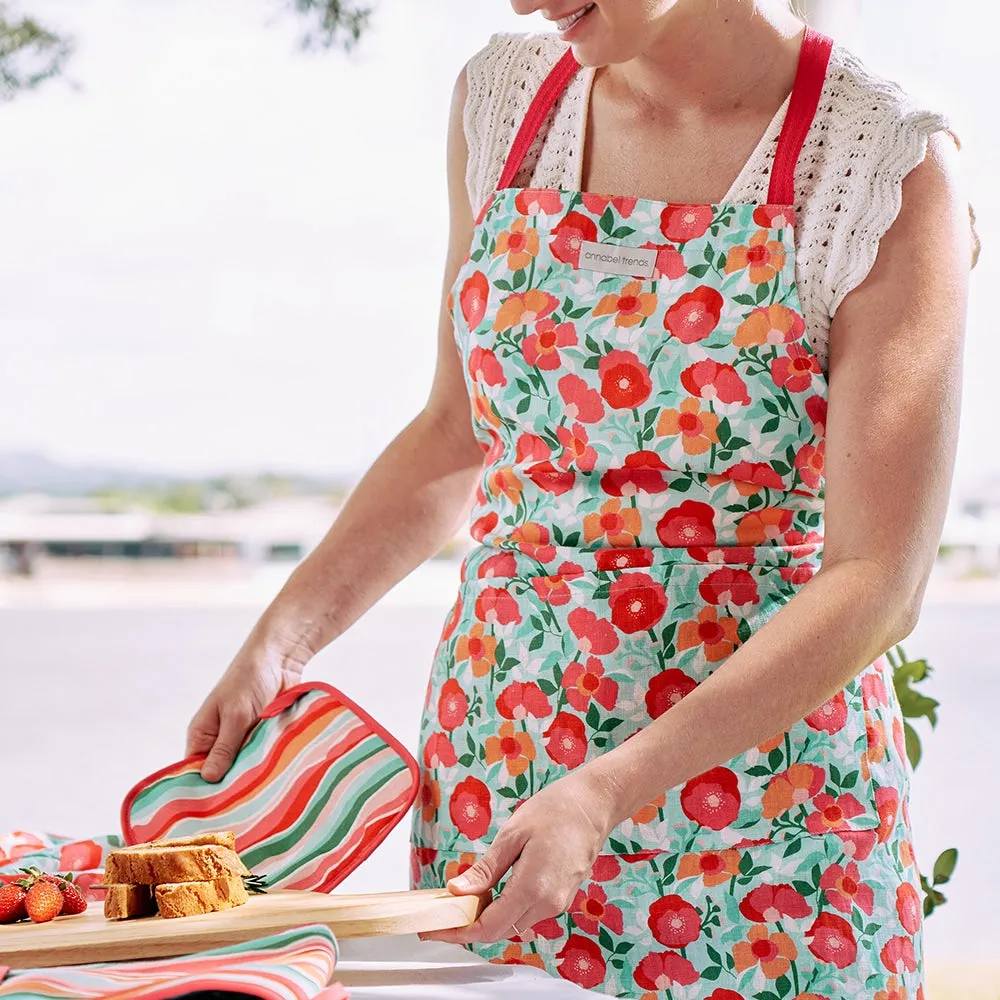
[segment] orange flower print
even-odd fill
[[[908,994],[906,986],[900,983],[898,979],[894,976],[890,976],[886,985],[886,989],[877,991],[874,995],[873,1000],[908,1000]]]
[[[773,819],[808,801],[823,789],[826,778],[825,770],[817,766],[797,763],[791,765],[787,770],[772,777],[764,793],[762,804],[762,816],[767,819]]]
[[[702,412],[698,399],[688,398],[681,403],[679,409],[666,409],[662,411],[656,425],[656,432],[659,436],[668,437],[680,436],[684,453],[690,455],[703,454],[718,442],[717,430],[719,419],[716,415],[708,411]]]
[[[460,635],[456,643],[455,657],[458,663],[470,659],[473,675],[477,677],[487,676],[496,662],[495,655],[497,640],[491,635],[484,635],[484,626],[480,623],[475,623],[470,629],[468,635]]]
[[[662,794],[638,810],[631,818],[634,823],[639,824],[652,822],[659,817],[659,811],[666,805],[666,795]]]
[[[593,311],[593,316],[615,315],[615,326],[627,328],[638,325],[653,314],[657,304],[657,296],[653,293],[641,293],[641,281],[632,281],[625,285],[620,294],[610,294],[603,297]]]
[[[502,956],[489,959],[491,963],[495,964],[510,965],[509,964],[531,966],[544,971],[544,961],[538,953],[524,950],[522,945],[518,943],[511,943],[505,949]]]
[[[473,416],[477,423],[485,423],[497,428],[501,425],[501,421],[492,402],[484,394],[478,384],[473,384],[472,400],[471,400]]]
[[[729,617],[718,618],[718,609],[714,606],[704,607],[697,617],[697,620],[684,622],[680,624],[677,636],[677,650],[681,651],[703,645],[706,659],[713,663],[718,662],[731,655],[739,641],[737,633],[738,625],[736,619]]]
[[[794,311],[781,304],[755,308],[738,328],[733,341],[738,347],[744,347],[788,343],[800,339],[804,332],[805,326],[803,317]]]
[[[539,238],[537,230],[526,228],[526,219],[520,216],[512,224],[510,230],[502,231],[497,237],[494,253],[494,258],[507,253],[507,266],[512,271],[518,271],[526,268],[537,255],[539,250]]]
[[[521,325],[528,325],[546,317],[556,309],[559,303],[555,297],[538,289],[530,289],[522,294],[516,293],[509,296],[501,304],[494,322],[493,330],[499,332],[505,331]]]
[[[733,955],[736,971],[741,973],[758,964],[767,979],[774,980],[784,975],[790,968],[791,961],[797,957],[797,950],[793,941],[788,935],[780,932],[769,933],[765,925],[755,925],[748,931],[748,940],[736,944],[733,948]]]
[[[498,736],[487,738],[485,742],[485,759],[487,764],[495,764],[503,761],[509,774],[513,777],[524,773],[535,758],[535,748],[531,737],[528,733],[516,731],[512,722],[506,721],[500,724]]]
[[[888,744],[887,735],[884,722],[865,713],[867,745],[861,759],[861,775],[866,782],[871,780],[871,767],[880,763],[886,759],[886,753]]]
[[[446,882],[465,872],[475,864],[478,859],[476,854],[472,853],[462,853],[458,860],[454,860],[450,861],[446,864],[444,873]]]
[[[550,537],[548,528],[536,522],[528,521],[522,525],[512,530],[510,534],[510,540],[515,543],[522,552],[532,558],[542,562],[548,562],[556,558],[556,550],[550,543]]]
[[[490,472],[487,481],[488,488],[494,497],[504,496],[512,504],[517,505],[520,501],[523,488],[523,484],[514,473],[512,466],[505,466]]]
[[[423,821],[429,823],[434,821],[441,803],[441,790],[438,781],[425,774],[420,789],[420,805]]]
[[[631,507],[623,507],[618,499],[612,498],[602,505],[599,513],[586,514],[583,520],[584,539],[588,543],[606,537],[609,545],[620,548],[634,546],[641,531],[641,516],[637,510]]]
[[[792,527],[793,511],[776,508],[764,508],[757,511],[753,511],[743,516],[738,523],[736,534],[740,545],[747,546],[757,546],[780,538]]]
[[[750,282],[759,285],[772,279],[785,267],[786,253],[783,243],[767,239],[769,235],[766,230],[759,230],[750,240],[748,245],[740,245],[729,250],[725,270],[726,275],[749,269]]]
[[[594,469],[597,459],[597,452],[589,443],[587,431],[581,423],[574,423],[572,430],[560,425],[556,430],[557,436],[563,449],[557,463],[562,469],[574,468],[584,472],[589,472]]]
[[[734,849],[725,849],[721,851],[704,851],[700,853],[693,853],[682,856],[677,869],[677,877],[680,879],[696,877],[701,878],[705,887],[714,887],[726,882],[740,874],[739,868],[741,860],[741,853]]]

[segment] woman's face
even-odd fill
[[[683,0],[598,0],[589,4],[582,0],[511,0],[513,11],[522,15],[539,12],[550,21],[563,39],[572,45],[577,60],[585,66],[599,66],[625,62],[643,53],[656,38],[663,25],[666,15]]]

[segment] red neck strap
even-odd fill
[[[768,204],[791,205],[794,201],[794,171],[803,145],[816,113],[825,79],[833,44],[831,39],[807,27],[803,39],[795,82],[772,169]],[[562,56],[544,80],[529,107],[515,137],[497,185],[498,190],[511,187],[528,151],[563,91],[580,67],[570,47]]]

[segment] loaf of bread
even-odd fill
[[[104,902],[104,914],[107,919],[118,920],[147,916],[156,913],[156,906],[151,885],[122,884],[108,885]]]
[[[158,884],[154,889],[156,906],[161,916],[167,918],[187,916],[229,909],[247,903],[248,893],[240,876],[223,876],[209,881]]]
[[[169,883],[211,881],[221,877],[249,875],[249,871],[232,849],[218,844],[161,846],[139,845],[110,852],[106,860],[104,884],[135,884],[154,885]]]

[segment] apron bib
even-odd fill
[[[512,185],[526,153],[578,65],[568,50],[542,86],[518,132],[496,191],[481,211],[451,302],[477,436],[486,455],[470,529],[478,544],[464,562],[459,596],[441,635],[420,736],[423,773],[414,824],[414,884],[441,884],[482,852],[521,800],[620,743],[671,708],[777,612],[821,566],[827,381],[809,344],[795,278],[793,171],[819,102],[832,42],[808,30],[765,204],[693,205]],[[738,974],[740,949],[719,950],[719,902],[697,901],[684,887],[729,887],[730,910],[780,863],[791,873],[802,867],[799,912],[819,921],[821,886],[806,886],[822,856],[853,864],[877,856],[890,910],[900,883],[912,887],[916,869],[899,862],[899,843],[908,844],[905,824],[895,822],[908,782],[902,722],[885,662],[879,661],[792,730],[668,792],[615,829],[576,908],[526,943],[478,949],[498,960],[538,962],[586,986],[615,984],[620,996],[664,988],[673,961],[677,984]],[[707,952],[662,959],[664,945],[687,938],[656,930],[662,901],[696,922]],[[842,990],[845,969],[809,953],[804,937],[797,950]],[[725,924],[756,955],[739,912]],[[876,973],[858,966],[861,983]]]

